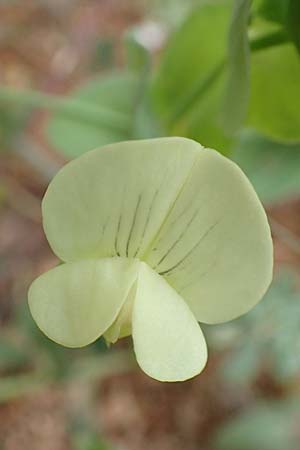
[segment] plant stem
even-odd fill
[[[60,113],[68,117],[99,126],[104,125],[111,128],[126,131],[130,125],[127,117],[121,113],[83,101],[46,93],[39,92],[32,90],[26,90],[19,91],[9,87],[0,86],[0,103],[6,102],[11,103],[13,102],[26,107],[44,108],[48,110]]]
[[[283,30],[279,30],[279,31],[272,32],[257,38],[250,40],[250,47],[252,51],[257,51],[262,50],[266,48],[275,46],[280,45],[286,43],[290,41],[290,39],[287,33]]]

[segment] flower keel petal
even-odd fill
[[[205,340],[199,325],[190,309],[183,300],[167,282],[146,264],[142,262],[139,273],[136,296],[133,309],[132,330],[135,352],[138,363],[144,372],[150,376],[160,381],[182,381],[193,377],[202,371],[207,361],[207,349]]]

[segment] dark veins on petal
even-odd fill
[[[101,229],[101,231],[97,246],[98,247],[99,247],[101,242],[103,238],[109,222],[110,218],[110,216],[108,216],[106,220]]]
[[[122,214],[120,214],[119,218],[118,223],[115,239],[115,251],[118,257],[119,255],[120,257],[120,254],[118,250],[118,240],[120,229],[122,218]]]
[[[201,279],[205,277],[216,265],[217,261],[217,259],[216,257],[212,263],[211,263],[207,269],[199,274],[200,273],[195,274],[197,275],[196,278],[194,277],[177,290],[182,291],[193,285]]]
[[[133,219],[128,237],[126,248],[126,255],[128,258],[129,246],[130,242],[133,232],[136,222],[137,215],[139,207],[141,202],[142,196],[142,194],[139,194],[138,199],[135,210],[134,214]]]
[[[169,228],[172,228],[187,212],[191,207],[193,207],[194,202],[193,198],[189,203],[179,215],[169,224]],[[153,247],[153,251],[157,251],[157,250],[159,247],[160,242],[164,239],[165,235],[165,233],[163,233],[157,241],[154,248]]]
[[[143,231],[137,249],[134,254],[134,258],[137,255],[143,242],[143,239],[145,235],[150,219],[155,202],[156,199],[158,195],[160,188],[158,188],[155,192],[155,193],[152,199],[151,203],[145,223]]]
[[[193,215],[187,224],[185,228],[180,234],[178,238],[176,240],[167,251],[165,254],[156,265],[155,268],[157,268],[165,259],[180,241],[197,216],[200,209],[200,206],[194,213]]]
[[[195,244],[187,253],[187,254],[174,265],[170,268],[164,271],[158,273],[161,275],[166,275],[170,273],[172,271],[180,266],[196,249],[200,244],[216,226],[220,223],[221,219],[219,219],[206,230],[206,231]]]

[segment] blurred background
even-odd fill
[[[0,398],[0,450],[300,450],[300,80],[300,2],[295,0],[53,0],[0,0]],[[133,359],[130,339],[120,341],[108,351],[102,339],[86,348],[71,351],[54,344],[38,331],[29,314],[26,297],[29,284],[37,275],[58,263],[48,246],[41,225],[40,202],[48,183],[59,168],[69,160],[105,143],[166,135],[180,135],[190,137],[209,147],[215,148],[239,164],[251,180],[267,210],[275,245],[275,271],[273,283],[263,302],[245,317],[224,325],[205,327],[211,355],[207,369],[195,379],[182,383],[166,384],[150,379],[140,371]]]

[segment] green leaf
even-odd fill
[[[299,399],[289,399],[291,400],[260,402],[226,423],[220,428],[214,440],[218,450],[283,450],[292,450],[297,448],[299,442],[298,431],[298,427],[294,425],[300,422],[299,405]]]
[[[223,151],[228,150],[230,141],[223,131],[220,118],[220,107],[224,84],[223,63],[226,52],[227,35],[231,10],[231,1],[205,2],[195,9],[179,29],[173,33],[163,55],[157,72],[154,78],[152,94],[155,108],[166,126],[169,133],[185,136],[197,140],[202,144]]]
[[[280,201],[295,195],[300,195],[300,144],[289,145],[277,143],[270,140],[253,132],[249,131],[243,133],[236,147],[233,151],[231,158],[242,168],[253,184],[259,196],[263,202],[269,202]]]
[[[138,79],[135,75],[127,73],[119,73],[95,79],[84,84],[72,94],[70,98],[84,101],[91,104],[106,107],[113,111],[123,113],[128,119],[129,126],[124,131],[99,123],[78,120],[71,118],[59,113],[54,114],[47,126],[47,134],[52,145],[59,151],[71,158],[78,156],[87,151],[101,146],[110,143],[129,139],[131,136],[134,105],[139,85]]]
[[[251,58],[251,78],[250,87],[251,91],[249,109],[247,124],[273,140],[291,142],[300,141],[300,59],[294,47],[290,42],[285,44],[271,47],[252,53]]]
[[[300,52],[300,4],[299,0],[288,0],[288,5],[287,24],[288,30],[293,41],[298,51],[299,54]]]
[[[185,22],[182,26],[170,39],[153,82],[153,95],[155,108],[167,128],[168,133],[186,136],[197,140],[206,146],[225,152],[230,151],[232,139],[224,133],[221,117],[224,101],[224,93],[226,89],[226,50],[227,34],[230,17],[230,1],[215,1],[202,4]],[[288,38],[287,33],[276,25],[264,22],[255,22],[251,27],[251,43],[250,94],[247,117],[245,123],[263,134],[277,141],[295,142],[300,140],[300,60]],[[236,45],[244,60],[244,69],[239,88],[242,97],[236,104],[236,115],[228,113],[228,121],[233,121],[237,127],[242,120],[247,104],[247,56],[245,56],[245,46],[240,46],[241,42],[237,38]],[[231,100],[233,105],[236,94],[232,86]],[[242,17],[245,25],[246,18],[245,9]],[[226,103],[230,105],[230,97]],[[235,80],[240,76],[236,73]]]
[[[247,113],[248,102],[249,98],[249,77],[250,55],[250,49],[248,37],[248,23],[250,12],[251,0],[235,0],[231,21],[229,32],[228,45],[228,78],[225,90],[224,119],[224,124],[226,129],[231,132],[237,130],[243,123]]]
[[[254,0],[253,5],[253,9],[255,13],[261,15],[265,19],[271,22],[278,23],[285,26],[286,21],[288,6],[288,0]]]

